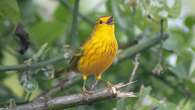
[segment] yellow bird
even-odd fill
[[[90,36],[90,37],[84,44],[81,48],[82,52],[81,56],[73,59],[73,61],[76,65],[75,64],[76,67],[82,75],[82,77],[84,81],[83,85],[83,89],[85,92],[86,88],[85,87],[86,81],[89,75],[94,75],[96,79],[96,82],[101,79],[102,73],[111,66],[112,63],[115,58],[117,53],[118,47],[117,41],[115,37],[115,29],[114,20],[112,16],[103,16],[98,19],[94,28]]]

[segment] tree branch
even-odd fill
[[[160,40],[164,40],[168,38],[168,34],[165,34],[162,38],[159,34],[157,37],[151,38],[132,47],[126,49],[120,53],[117,57],[118,61],[121,61],[129,58],[133,56],[138,53],[143,51],[154,46],[155,45],[159,44],[162,41]],[[32,69],[36,69],[41,68],[50,64],[52,64],[61,63],[65,61],[65,59],[64,55],[60,55],[55,57],[54,57],[48,60],[36,63],[30,64],[32,65],[23,64],[8,66],[0,66],[0,72],[7,71],[16,71]]]
[[[93,91],[95,92],[91,94],[81,94],[81,93],[69,95],[67,96],[58,97],[51,99],[47,100],[39,101],[32,102],[27,104],[19,105],[13,108],[0,108],[2,110],[32,110],[49,109],[55,109],[66,108],[75,106],[91,104],[91,103],[107,99],[118,97],[135,97],[135,95],[131,92],[120,92],[119,89],[130,84],[131,83],[126,84],[122,84],[120,83],[116,85],[115,85],[110,88],[107,88],[100,90]]]

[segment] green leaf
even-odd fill
[[[168,68],[175,74],[175,75],[182,79],[185,78],[183,79],[187,79],[190,73],[190,68],[192,64],[193,56],[194,56],[193,52],[192,52],[188,50],[183,50],[185,51],[182,51],[179,53],[177,58],[177,62],[176,66]]]
[[[135,16],[132,16],[133,22],[131,22],[135,24],[134,25],[140,29],[141,33],[143,33],[145,31],[147,32],[151,30],[154,32],[158,32],[159,31],[160,23],[156,22],[151,19],[147,19],[149,18],[144,14],[143,15],[143,10],[140,8],[136,9],[136,11]],[[150,36],[152,35],[149,33],[144,33],[144,35],[150,34],[149,36]]]
[[[186,21],[184,21],[186,26],[188,26],[191,30],[192,27],[195,23],[195,16],[189,16],[184,20]]]
[[[178,17],[180,13],[181,7],[181,0],[144,0],[139,3],[141,4],[139,4],[142,9],[142,12],[145,12],[145,14],[148,14],[152,16],[153,18],[154,19],[158,21],[160,21],[161,18],[174,17]]]
[[[114,1],[112,0],[110,2],[111,4],[112,12],[118,25],[119,26],[121,26],[119,27],[123,30],[121,31],[128,32],[127,28],[129,25],[128,24],[122,16],[121,18],[121,11],[119,7],[118,5],[117,7],[118,2],[115,0]]]
[[[171,30],[170,36],[169,39],[168,39],[164,42],[163,47],[164,48],[168,50],[173,50],[177,52],[179,52],[184,50],[188,48],[189,48],[190,45],[192,41],[193,37],[192,38],[192,33],[188,32],[184,32],[183,30],[175,29],[176,30]]]
[[[66,22],[71,20],[70,14],[69,13],[65,6],[62,4],[60,4],[56,9],[54,13],[54,17],[57,21]]]
[[[171,0],[166,0],[167,4],[166,7],[169,14],[169,17],[171,17],[175,18],[179,16],[181,11],[181,0]],[[174,3],[170,5],[170,4],[171,1]],[[172,5],[172,6],[171,7],[171,5]]]
[[[195,91],[195,85],[194,87],[195,83],[194,82],[190,80],[186,80],[185,82],[187,89],[194,93]],[[192,79],[193,81],[193,78]]]
[[[174,89],[169,86],[171,85],[168,85],[157,78],[155,77],[151,77],[150,80],[152,81],[153,85],[153,87],[154,89],[159,90],[159,94],[161,93],[162,94],[165,96],[172,96],[170,95],[174,94]],[[159,89],[159,87],[164,88],[160,90]]]
[[[18,0],[18,4],[20,8],[20,10],[22,21],[23,24],[27,23],[31,23],[36,20],[36,18],[40,17],[38,16],[40,15],[37,15],[35,11],[38,10],[36,8],[33,0]]]
[[[51,45],[53,43],[57,40],[57,38],[61,37],[64,33],[65,29],[64,24],[59,22],[46,22],[40,21],[42,22],[38,22],[29,29],[31,35],[30,36],[32,39],[36,41],[36,44],[37,42],[40,46],[41,45],[45,43],[47,43]]]
[[[177,76],[182,79],[185,78],[186,78],[187,74],[187,71],[185,67],[183,66],[185,65],[179,64],[178,64],[174,67],[170,67],[169,70],[170,70]]]
[[[159,103],[157,108],[159,109],[157,110],[177,110],[176,107],[177,106],[173,103],[167,102],[163,102],[165,103]]]
[[[0,3],[0,21],[5,20],[10,20],[12,23],[17,24],[19,22],[20,18],[20,14],[19,9],[17,3],[17,1],[15,0],[1,0]]]
[[[177,108],[181,110],[193,110],[193,102],[190,100],[182,99],[179,103]]]
[[[140,93],[139,93],[139,98],[135,105],[134,105],[134,108],[138,109],[137,108],[140,108],[140,105],[142,105],[144,101],[144,103],[146,102],[147,104],[149,100],[145,100],[147,98],[148,99],[148,98],[152,89],[151,87],[144,87],[144,86],[141,86]],[[142,109],[139,110],[142,110],[143,109],[144,110],[143,108],[145,107],[141,107]],[[145,100],[145,101],[144,100]]]
[[[183,51],[179,53],[177,59],[177,63],[175,67],[171,67],[169,68],[174,74],[180,78],[186,78],[186,80],[189,76],[190,72],[190,68],[192,64],[193,57],[193,53],[191,51],[185,50],[187,51]]]

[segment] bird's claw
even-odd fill
[[[83,98],[84,100],[88,100],[88,97],[94,93],[94,91],[90,91],[85,88],[83,88],[82,91]]]
[[[94,91],[87,90],[86,88],[82,88],[82,94],[86,96],[86,95],[90,95],[94,93]]]

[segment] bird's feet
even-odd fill
[[[84,86],[82,89],[82,93],[84,96],[93,94],[94,92],[95,91],[87,90]]]

